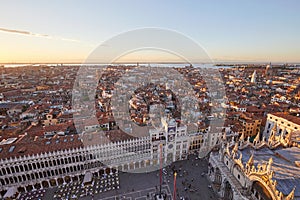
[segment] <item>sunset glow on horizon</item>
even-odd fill
[[[123,1],[90,1],[86,2],[62,1],[43,2],[31,0],[19,2],[11,1],[3,1],[0,10],[0,63],[83,63],[92,51],[105,41],[123,32],[144,27],[158,27],[177,31],[191,38],[204,47],[214,62],[265,62],[300,63],[300,40],[299,36],[300,28],[300,14],[298,10],[300,3],[296,1],[260,1],[242,2],[233,0],[224,2],[204,1],[192,1],[186,2],[176,1],[152,2],[136,1],[129,4]],[[176,58],[168,56],[162,52],[158,53],[143,54],[142,58],[137,53],[123,58],[123,62],[138,62],[142,61],[163,62],[178,62]]]

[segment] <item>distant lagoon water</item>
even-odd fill
[[[122,66],[120,65],[131,66],[136,65],[136,63],[120,64],[122,63],[112,64],[98,64],[76,63],[64,64],[53,63],[49,64],[5,64],[1,66],[8,67],[17,67],[36,66],[79,66],[102,66],[113,65],[117,65]],[[182,68],[191,65],[188,63],[149,63],[151,64],[145,63],[139,63],[140,66],[148,66],[150,65],[152,67],[169,67]],[[225,65],[219,65],[217,66],[213,64],[193,64],[193,67],[198,68],[219,68],[217,69],[224,68],[232,68],[235,66]]]

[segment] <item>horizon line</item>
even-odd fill
[[[284,62],[280,61],[276,62],[264,61],[226,61],[206,62],[186,62],[168,61],[128,61],[124,62],[114,62],[110,63],[98,62],[0,62],[0,65],[36,65],[41,64],[39,65],[46,64],[80,64],[84,65],[85,64],[138,64],[187,64],[211,64],[215,65],[224,64],[270,64],[268,63],[277,64],[293,64],[295,65],[300,64],[300,61],[296,62]]]

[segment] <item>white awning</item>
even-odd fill
[[[92,181],[92,173],[91,172],[87,172],[84,177],[83,183],[88,183]]]
[[[6,193],[5,192],[4,198],[6,198],[13,197],[17,192],[18,191],[16,187],[11,187],[11,189],[10,187]]]

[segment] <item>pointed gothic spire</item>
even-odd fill
[[[286,200],[293,200],[294,198],[294,196],[296,185],[293,189],[285,199]]]
[[[253,142],[254,146],[255,145],[260,142],[260,132],[258,132]]]
[[[233,159],[236,155],[238,150],[238,143],[235,143],[235,145],[233,149],[232,150]]]
[[[251,78],[251,83],[256,83],[256,78],[257,74],[256,76],[256,70],[255,70],[252,75]]]
[[[271,167],[273,162],[273,158],[271,156],[268,162],[267,171],[270,172],[271,172]]]
[[[248,166],[252,166],[254,164],[254,160],[253,155],[252,153],[251,156],[248,161],[247,164]]]
[[[244,142],[245,136],[244,137],[244,132],[243,132],[240,137],[240,141]]]
[[[237,152],[238,150],[238,143],[235,143],[235,145],[233,149],[234,152]]]
[[[277,131],[277,124],[275,123],[271,131],[271,135],[272,134],[276,135]]]
[[[272,129],[271,135],[270,135],[268,140],[269,144],[274,141],[275,141],[275,131],[274,133]]]
[[[268,163],[270,165],[272,165],[273,161],[273,158],[271,156]]]
[[[280,139],[284,139],[284,132],[283,130],[280,136]]]
[[[288,145],[290,145],[292,136],[292,133],[294,132],[290,131],[289,131],[285,137],[285,139]]]

